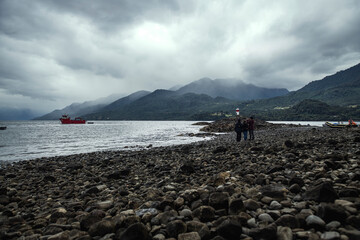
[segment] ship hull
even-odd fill
[[[66,119],[62,119],[60,120],[62,124],[84,124],[87,122],[84,120],[72,120]]]

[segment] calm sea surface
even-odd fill
[[[196,122],[186,121],[94,121],[94,124],[77,124],[63,125],[58,121],[10,121],[8,122],[1,122],[0,126],[7,126],[7,130],[0,130],[0,161],[14,161],[25,160],[43,157],[47,157],[110,150],[123,150],[138,149],[146,147],[152,144],[153,147],[182,144],[205,140],[201,137],[178,136],[182,134],[193,133],[198,133],[201,126],[191,125]]]
[[[112,150],[134,150],[144,148],[152,144],[153,147],[183,144],[210,139],[201,137],[190,137],[186,135],[189,133],[199,133],[202,126],[191,125],[196,122],[188,121],[94,121],[94,124],[67,125],[63,125],[58,121],[10,121],[6,122],[0,122],[0,126],[7,126],[7,130],[0,130],[0,161],[8,162],[46,157]],[[272,123],[288,123],[315,126],[322,126],[326,121],[317,122],[297,121],[268,121]]]

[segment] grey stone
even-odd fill
[[[279,202],[275,201],[272,201],[270,204],[269,209],[273,210],[277,210],[282,208],[282,206]]]
[[[268,214],[266,213],[262,213],[264,214],[260,214],[258,217],[260,221],[262,221],[270,223],[274,222],[273,218]]]
[[[341,238],[340,239],[340,234],[338,232],[332,231],[330,232],[325,232],[321,234],[321,239],[324,240],[340,240]]]
[[[134,224],[129,226],[126,230],[122,232],[118,238],[118,240],[149,240],[149,238],[150,238],[145,225],[141,223],[136,223]]]
[[[306,223],[308,227],[318,229],[316,230],[320,230],[324,229],[325,225],[325,224],[324,220],[319,217],[315,215],[311,215],[306,218]]]
[[[242,227],[240,223],[236,221],[231,219],[228,219],[224,221],[217,227],[217,232],[218,234],[226,239],[235,239],[233,240],[240,239],[240,238],[242,231]]]
[[[292,240],[293,238],[293,234],[291,228],[287,227],[278,226],[277,229],[277,239],[280,240]]]
[[[251,199],[248,199],[244,201],[244,205],[247,210],[256,210],[261,207],[259,203]]]
[[[187,227],[186,225],[183,221],[179,220],[175,220],[170,222],[166,225],[166,229],[170,237],[172,237],[177,238],[179,234],[184,233],[187,231]]]
[[[191,232],[187,233],[183,233],[178,235],[178,240],[201,240],[201,239],[200,235],[196,232]]]

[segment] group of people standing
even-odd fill
[[[245,141],[247,140],[248,133],[249,131],[249,140],[254,140],[254,119],[253,117],[249,117],[251,118],[244,120],[242,123],[241,119],[238,119],[237,123],[235,125],[235,131],[237,134],[237,139],[236,137],[237,142],[240,142],[241,140],[241,135],[242,133]]]

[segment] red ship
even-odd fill
[[[61,123],[64,124],[85,124],[86,122],[87,121],[80,118],[79,117],[74,119],[75,120],[70,119],[70,117],[68,115],[64,114],[60,119]]]

